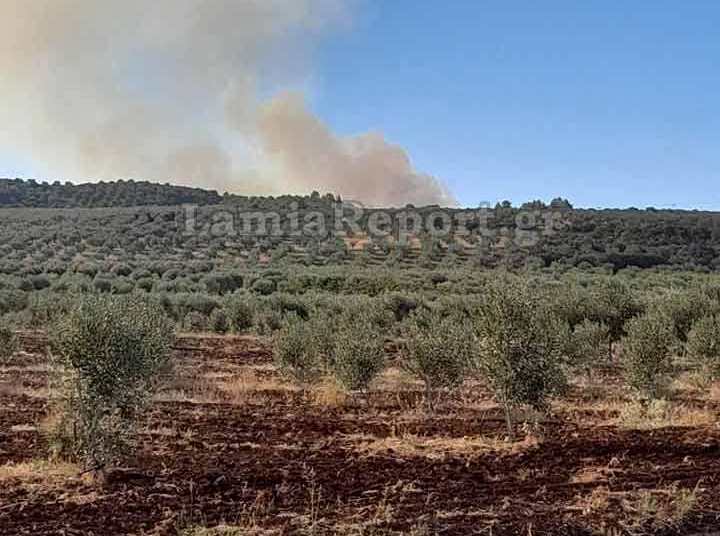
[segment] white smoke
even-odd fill
[[[349,0],[83,0],[0,0],[0,143],[6,149],[32,161],[52,179],[146,179],[184,183],[238,193],[283,193],[332,192],[373,205],[454,204],[454,199],[437,179],[414,171],[406,153],[374,133],[341,139],[309,111],[301,93],[282,91],[265,103],[258,97],[268,89],[301,86],[311,75],[312,46],[326,33],[344,26],[350,17]]]

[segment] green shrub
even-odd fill
[[[525,404],[539,410],[546,410],[549,396],[560,394],[566,385],[566,377],[562,365],[562,350],[568,335],[566,323],[554,316],[541,299],[536,290],[529,287],[526,282],[515,279],[503,279],[487,285],[475,319],[476,330],[478,337],[477,368],[493,391],[497,400],[504,407],[509,435],[513,435],[512,408],[517,405]]]
[[[474,336],[468,320],[460,316],[443,317],[434,311],[411,315],[410,321],[404,331],[405,341],[401,368],[422,380],[425,386],[425,395],[427,407],[430,412],[434,411],[438,390],[443,389],[454,389],[461,385],[472,362],[475,346]]]
[[[563,284],[553,286],[547,290],[549,300],[554,314],[566,322],[573,329],[589,317],[589,304],[591,299],[587,290],[577,284]]]
[[[251,286],[251,290],[256,293],[265,296],[269,295],[276,291],[277,285],[274,280],[265,278],[255,280]]]
[[[704,317],[695,323],[689,333],[686,346],[688,358],[701,369],[702,372],[710,376],[714,379],[720,377],[720,315],[713,315]]]
[[[651,309],[665,315],[672,321],[675,332],[675,336],[678,341],[682,343],[687,342],[688,334],[696,321],[706,316],[714,314],[718,312],[718,304],[714,302],[707,296],[699,292],[691,291],[693,292],[674,292],[651,304]]]
[[[348,391],[360,391],[366,394],[373,379],[383,370],[385,362],[384,339],[370,317],[360,315],[353,319],[345,321],[337,331],[336,336],[332,361],[332,372],[339,384]]]
[[[280,329],[286,320],[279,311],[266,309],[256,312],[253,321],[256,333],[261,336],[266,336],[271,335],[276,331]]]
[[[126,277],[131,275],[133,272],[132,268],[129,265],[120,263],[113,266],[111,271],[118,276]]]
[[[296,296],[284,293],[276,293],[269,297],[262,300],[263,304],[270,309],[279,312],[283,319],[292,313],[303,320],[309,319],[309,308],[303,296]]]
[[[311,342],[313,336],[307,323],[295,317],[291,317],[275,332],[273,340],[273,353],[276,365],[282,374],[291,378],[304,389],[317,382],[322,375],[323,369],[322,362]]]
[[[189,311],[185,316],[183,320],[183,328],[192,332],[202,332],[208,330],[208,317],[199,312],[195,311]]]
[[[93,280],[93,285],[97,292],[103,293],[107,293],[111,292],[112,288],[112,280],[108,278],[98,276]]]
[[[244,333],[252,328],[255,310],[249,298],[241,295],[235,295],[226,301],[224,308],[226,312],[230,329],[236,333]]]
[[[226,334],[229,330],[229,322],[227,316],[225,312],[222,308],[216,308],[211,314],[209,320],[209,325],[211,330],[216,333],[221,334]]]
[[[581,323],[576,325],[569,338],[569,347],[567,352],[570,366],[576,371],[585,374],[588,380],[591,381],[592,371],[600,364],[607,361],[608,328],[603,324],[586,320]]]
[[[150,293],[153,289],[155,282],[150,276],[145,278],[140,278],[136,280],[136,286],[140,289]]]
[[[158,384],[160,374],[169,367],[169,358],[173,337],[173,327],[159,306],[132,296],[90,296],[83,299],[63,318],[51,333],[50,343],[55,375],[60,388],[62,417],[55,431],[59,453],[84,462],[90,467],[99,468],[116,461],[129,445],[138,414],[146,406]]]
[[[593,288],[591,295],[589,318],[596,322],[607,325],[609,335],[608,344],[609,357],[612,358],[613,350],[613,344],[621,339],[625,333],[625,326],[626,322],[640,314],[643,308],[634,294],[627,285],[613,278],[605,280]]]
[[[395,323],[395,317],[391,311],[384,307],[380,299],[373,298],[365,296],[343,296],[338,303],[340,314],[340,322],[346,324],[354,322],[359,318],[377,332],[381,334],[387,333]]]
[[[213,294],[224,294],[231,293],[243,286],[243,278],[241,275],[233,273],[211,273],[203,277],[203,282],[207,291]]]
[[[113,279],[111,293],[118,295],[130,294],[134,289],[134,283],[129,279],[125,277],[121,277],[114,280]]]
[[[215,308],[219,307],[219,301],[208,295],[200,293],[190,293],[188,294],[183,293],[172,295],[173,306],[173,316],[177,319],[183,319],[188,312],[196,312],[208,317]]]
[[[401,322],[407,318],[418,306],[418,301],[415,299],[406,295],[398,293],[387,293],[382,298],[384,307],[390,311],[394,316],[396,322]]]
[[[62,297],[46,292],[37,292],[30,295],[26,309],[30,322],[29,327],[33,329],[42,329],[51,324],[67,313],[71,305],[71,301],[63,296]]]
[[[652,399],[660,398],[672,369],[671,358],[671,351],[675,342],[673,321],[665,315],[655,312],[650,312],[631,320],[627,327],[627,335],[622,341],[622,361],[625,378],[630,388],[643,398]]]
[[[29,278],[33,286],[33,290],[41,290],[50,287],[50,282],[46,274],[40,274],[38,275],[33,275]]]

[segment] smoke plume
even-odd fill
[[[454,199],[440,181],[415,171],[404,149],[386,142],[380,133],[368,133],[352,137],[338,137],[311,112],[298,88],[312,82],[311,49],[325,34],[345,27],[351,15],[348,0],[79,0],[0,0],[0,126],[0,143],[5,150],[31,161],[49,177],[92,180],[129,178],[176,182],[246,194],[330,192],[373,205],[454,204]]]

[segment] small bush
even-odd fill
[[[274,280],[262,278],[253,282],[251,287],[252,291],[258,294],[265,296],[269,295],[275,292],[277,288],[277,284]]]
[[[283,323],[287,321],[287,318],[284,318],[280,312],[273,310],[264,309],[256,313],[253,320],[256,334],[262,336],[267,336],[271,335],[282,327]]]
[[[625,377],[628,384],[640,397],[650,399],[660,398],[671,371],[671,351],[675,342],[673,321],[666,316],[656,312],[646,314],[630,321],[627,327],[627,335],[622,342],[622,361]]]
[[[613,344],[621,339],[626,334],[625,327],[626,323],[640,314],[644,309],[628,286],[613,278],[605,280],[594,288],[591,294],[588,314],[590,319],[603,324],[607,326],[609,336],[608,345],[609,358],[613,358]]]
[[[112,272],[118,276],[126,277],[131,275],[133,272],[132,268],[129,265],[120,263],[112,267]]]
[[[328,315],[318,315],[307,321],[309,332],[311,338],[309,342],[323,365],[325,372],[329,372],[333,369],[335,361],[335,347],[337,339],[338,320]]]
[[[236,333],[245,333],[253,326],[254,308],[249,299],[243,296],[233,296],[225,303],[225,307],[230,329]]]
[[[568,336],[566,323],[552,314],[535,290],[528,286],[526,282],[515,279],[504,279],[488,284],[478,309],[475,321],[478,338],[477,367],[480,373],[487,381],[505,412],[509,435],[513,436],[512,409],[515,405],[527,404],[538,410],[546,410],[549,396],[561,393],[567,384],[562,364],[562,349]]]
[[[83,299],[66,315],[52,332],[50,340],[55,376],[60,388],[61,418],[54,432],[58,453],[86,463],[88,467],[99,468],[116,461],[129,445],[137,415],[147,404],[158,384],[159,374],[168,368],[170,351],[173,339],[173,326],[158,305],[133,297],[90,296]]]
[[[401,363],[402,368],[422,380],[425,386],[426,405],[429,411],[433,412],[438,389],[453,389],[461,385],[472,361],[475,344],[472,327],[467,320],[457,316],[444,318],[437,313],[427,313],[421,314],[413,314],[407,327],[404,331],[406,341],[404,345],[404,357]]]
[[[312,337],[308,324],[296,317],[291,317],[276,332],[273,339],[273,351],[275,362],[282,374],[291,378],[304,389],[315,383],[321,378],[323,370],[322,362],[310,341]]]
[[[682,343],[686,342],[689,333],[695,322],[704,317],[709,316],[718,312],[717,304],[712,301],[707,295],[694,291],[689,292],[675,292],[659,300],[652,304],[652,309],[656,310],[658,313],[666,315],[672,322],[674,327],[676,339]]]
[[[609,336],[607,327],[603,324],[586,320],[576,326],[572,332],[569,339],[568,357],[570,366],[576,371],[585,375],[589,382],[591,380],[592,372],[599,364],[607,361],[607,348]]]
[[[209,321],[210,329],[214,332],[220,334],[226,334],[229,330],[229,322],[226,314],[224,310],[220,308],[213,310],[210,316]]]
[[[97,276],[93,281],[93,285],[96,291],[102,293],[107,293],[111,292],[113,280],[101,276]]]
[[[394,315],[396,322],[401,322],[407,318],[418,306],[417,300],[408,296],[398,293],[389,293],[383,296],[383,306],[387,309]]]
[[[183,320],[183,328],[192,332],[202,332],[208,330],[208,317],[199,312],[195,311],[189,311],[185,316]]]
[[[337,333],[332,362],[332,371],[339,384],[348,391],[360,391],[366,394],[373,379],[383,370],[385,361],[384,340],[369,317],[358,316],[352,321],[345,321]]]
[[[207,291],[213,294],[224,294],[231,293],[243,286],[243,279],[241,275],[233,273],[211,273],[203,277],[203,282]]]
[[[720,378],[720,315],[707,316],[697,321],[693,326],[688,335],[686,348],[688,357],[701,371],[715,379]]]
[[[283,293],[276,293],[268,298],[262,299],[262,303],[268,308],[279,313],[284,319],[289,315],[293,314],[303,320],[309,319],[309,309],[305,299],[301,296],[296,296]]]

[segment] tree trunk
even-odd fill
[[[430,415],[434,413],[434,408],[433,391],[430,382],[426,380],[425,384],[426,390],[425,388],[426,406],[427,411]]]
[[[512,422],[511,409],[509,404],[505,403],[504,406],[505,416],[508,436],[512,441],[514,438],[513,424]]]

